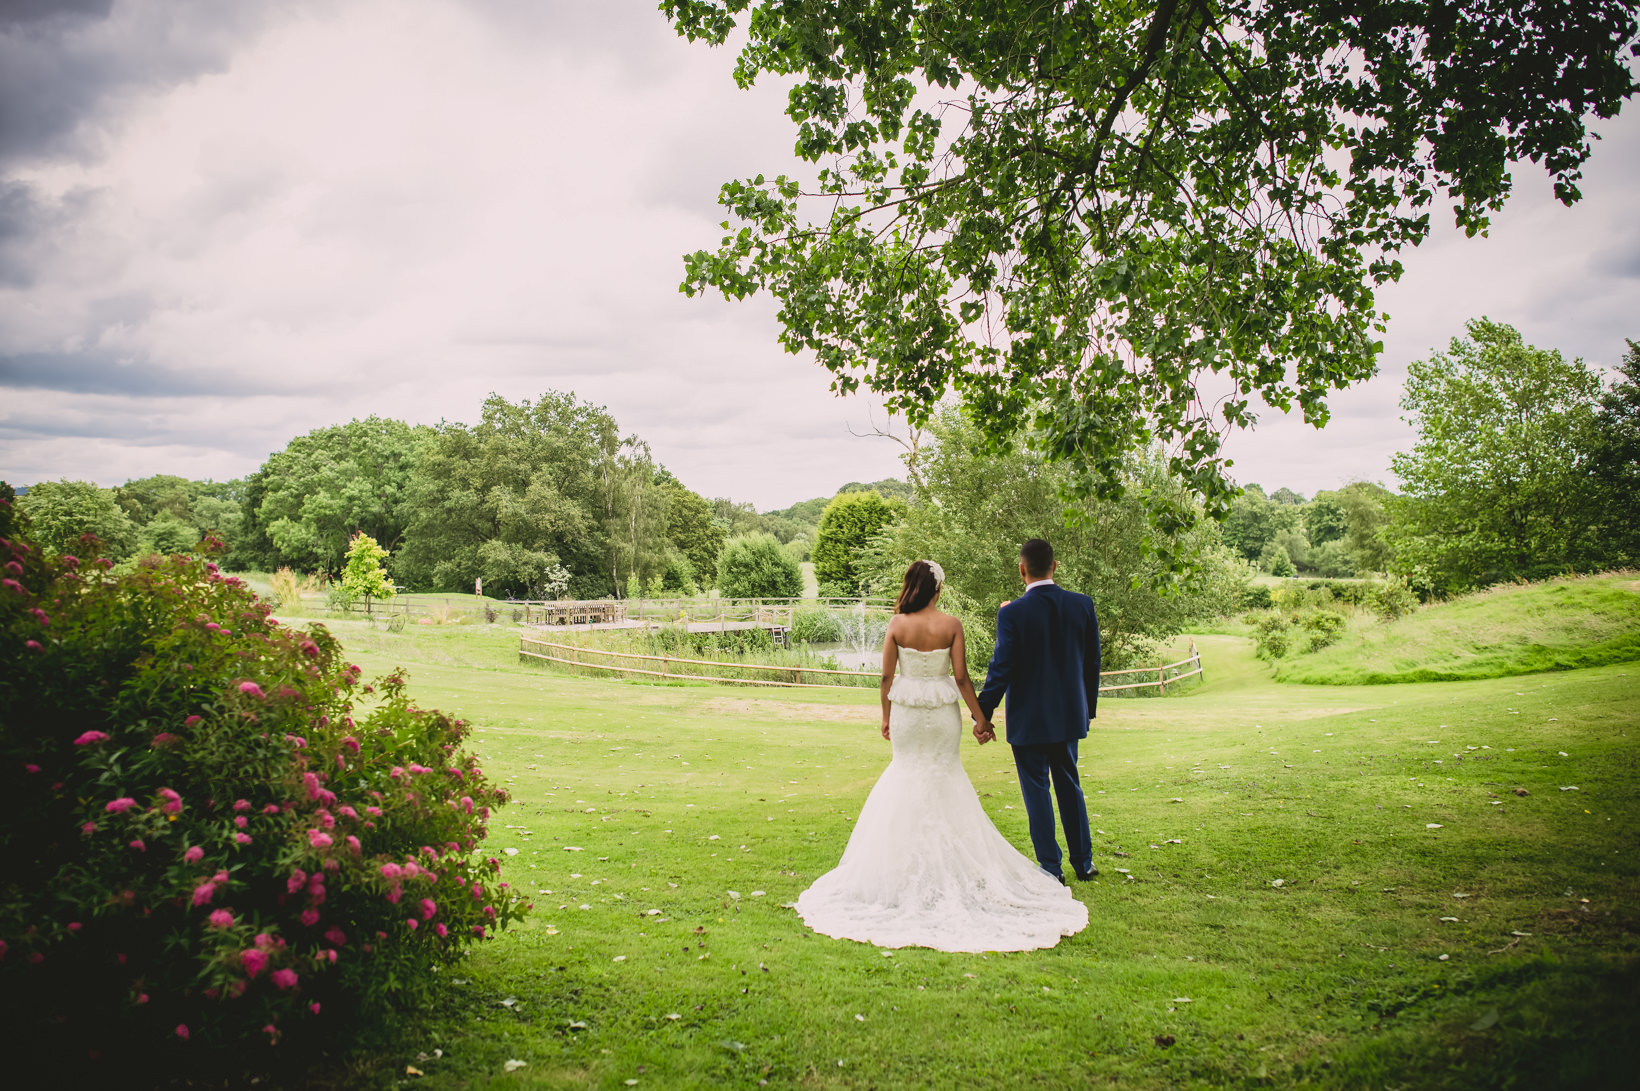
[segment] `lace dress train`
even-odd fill
[[[1049,947],[1088,925],[1087,908],[1006,840],[988,818],[961,763],[962,718],[948,649],[929,652],[900,649],[900,673],[890,690],[892,759],[863,806],[839,865],[814,883],[795,903],[807,926],[824,935],[868,942],[887,948],[918,946],[953,952],[1014,951]]]

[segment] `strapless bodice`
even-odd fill
[[[903,647],[898,650],[899,672],[891,688],[889,695],[891,702],[911,707],[931,708],[958,703],[961,699],[954,682],[949,648],[930,651],[920,651]]]
[[[922,679],[948,677],[951,673],[951,660],[949,648],[924,651],[901,647],[898,652],[901,677]]]

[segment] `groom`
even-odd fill
[[[1036,859],[1045,872],[1065,882],[1054,826],[1053,797],[1057,799],[1068,855],[1077,879],[1089,880],[1099,873],[1093,862],[1087,810],[1077,771],[1078,742],[1087,736],[1090,719],[1094,717],[1099,686],[1100,645],[1097,613],[1090,597],[1059,588],[1052,579],[1057,566],[1050,543],[1033,538],[1020,547],[1019,572],[1026,585],[1025,593],[999,610],[995,649],[978,703],[986,721],[974,724],[974,735],[982,743],[996,737],[990,718],[1007,693],[1007,741],[1012,747]]]

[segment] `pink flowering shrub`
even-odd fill
[[[182,1056],[317,1039],[332,1023],[417,999],[438,968],[527,909],[496,879],[499,865],[476,854],[491,809],[506,799],[461,748],[465,724],[411,704],[398,673],[367,686],[323,627],[294,632],[278,624],[250,589],[202,558],[152,558],[127,576],[94,561],[47,556],[21,538],[14,512],[0,494],[0,563],[16,586],[0,592],[0,867],[0,1025],[41,1059],[103,1058],[156,1049]],[[95,541],[86,540],[80,557],[97,557]]]

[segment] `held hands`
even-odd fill
[[[972,731],[979,745],[995,740],[996,736],[993,724],[988,719],[983,721],[975,720]]]

